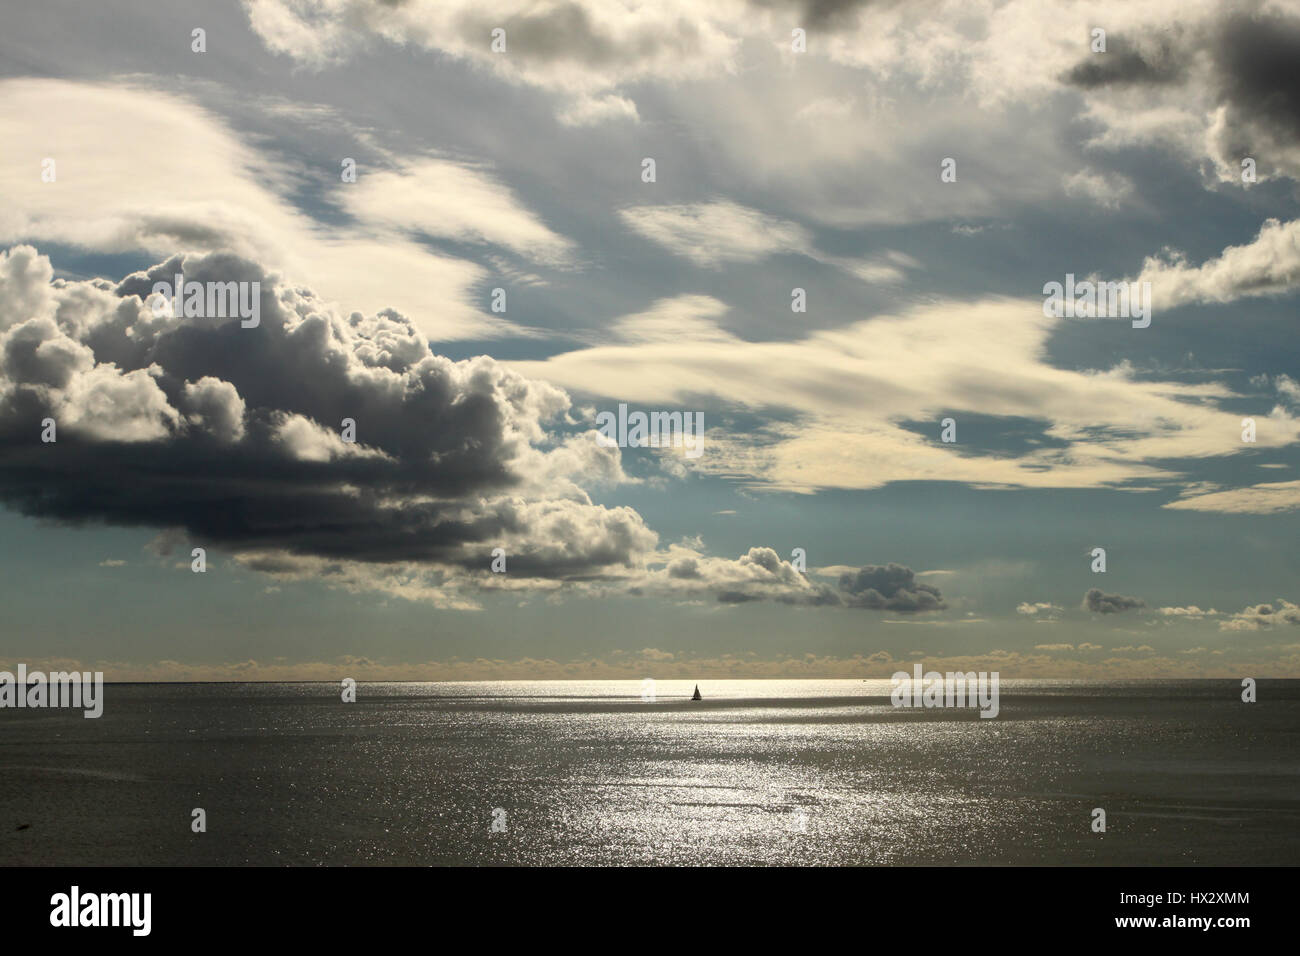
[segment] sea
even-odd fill
[[[1002,681],[998,717],[982,720],[975,709],[894,707],[888,680],[716,680],[656,681],[651,698],[641,680],[358,683],[354,703],[333,683],[105,684],[102,718],[67,710],[0,710],[0,865],[450,865],[603,866],[870,865],[1264,865],[1300,863],[1300,681],[1260,680],[1255,703],[1242,702],[1239,681]]]

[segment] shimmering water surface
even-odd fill
[[[1243,704],[1236,681],[1003,682],[999,718],[979,719],[975,710],[901,710],[890,706],[888,681],[701,681],[703,702],[687,700],[695,682],[658,681],[654,703],[641,700],[641,681],[359,684],[357,703],[344,704],[335,684],[106,685],[104,717],[86,721],[79,712],[0,710],[0,864],[1001,864],[1012,863],[1227,864],[1300,863],[1300,681],[1260,681],[1258,704]],[[207,810],[208,832],[191,833],[191,809]],[[1093,807],[1106,808],[1108,831],[1090,832]],[[496,807],[505,811],[506,832],[490,832]]]

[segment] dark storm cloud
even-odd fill
[[[902,0],[750,0],[751,5],[761,8],[788,11],[799,20],[791,25],[806,28],[850,26],[856,22],[862,12],[870,7],[894,6]]]
[[[458,31],[468,41],[477,42],[499,26],[507,30],[508,51],[526,62],[547,63],[577,63],[594,69],[665,57],[691,58],[703,49],[703,40],[698,23],[686,17],[677,18],[666,30],[662,23],[632,31],[626,35],[615,36],[595,22],[585,6],[576,2],[555,4],[535,13],[511,15],[507,18],[479,13],[467,13],[458,18]]]
[[[1253,17],[1239,14],[1229,19],[1214,35],[1213,55],[1216,66],[1221,75],[1221,97],[1235,109],[1259,122],[1282,127],[1294,138],[1300,139],[1300,18],[1289,18],[1278,15]]]
[[[0,501],[21,513],[76,524],[91,521],[182,530],[195,543],[363,562],[419,562],[486,569],[492,547],[506,546],[514,569],[545,578],[589,573],[608,565],[625,565],[654,545],[654,536],[632,509],[595,507],[574,485],[548,496],[537,488],[565,478],[534,444],[547,438],[543,423],[562,416],[569,403],[562,391],[517,375],[485,356],[460,363],[435,355],[409,321],[396,313],[341,318],[306,291],[282,285],[253,262],[223,254],[172,260],[118,283],[36,283],[43,259],[20,247],[0,265],[0,410]],[[142,299],[179,271],[190,282],[261,282],[261,325],[244,329],[237,319],[156,317]],[[567,465],[607,453],[592,445],[567,451]],[[341,442],[339,431],[345,417],[356,422],[356,444]],[[57,443],[41,442],[42,420],[57,422]]]
[[[1120,86],[1134,84],[1156,85],[1176,82],[1183,74],[1185,66],[1168,43],[1164,43],[1147,52],[1128,47],[1120,37],[1108,38],[1107,52],[1092,54],[1082,60],[1065,75],[1065,82],[1087,89],[1105,86]]]
[[[729,604],[737,604],[750,602],[761,599],[759,595],[735,591],[723,591],[718,593],[717,599],[720,603]]]
[[[1270,142],[1276,135],[1293,142],[1300,141],[1300,18],[1276,13],[1232,13],[1209,26],[1191,30],[1174,29],[1161,37],[1144,41],[1121,36],[1108,36],[1108,52],[1087,55],[1063,76],[1063,81],[1081,88],[1169,85],[1195,79],[1204,79],[1215,102],[1228,107],[1230,150],[1238,152],[1249,150],[1262,135]]]
[[[1108,594],[1097,588],[1091,588],[1086,593],[1083,599],[1082,606],[1085,610],[1103,614],[1118,613],[1129,610],[1141,608],[1146,606],[1146,602],[1138,598],[1117,594]]]
[[[850,607],[905,612],[916,612],[946,609],[947,605],[936,587],[917,582],[911,568],[894,563],[880,566],[868,565],[856,571],[840,575],[839,586],[845,604]]]

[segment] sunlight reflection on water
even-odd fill
[[[1005,684],[1000,717],[981,721],[974,710],[901,710],[890,706],[886,681],[720,681],[703,683],[704,701],[688,701],[694,682],[660,682],[654,702],[642,701],[640,681],[477,684],[362,684],[355,704],[341,705],[332,684],[118,686],[101,721],[8,720],[0,747],[0,814],[34,822],[24,834],[0,833],[0,862],[25,862],[29,846],[62,848],[68,862],[605,864],[1297,862],[1300,691],[1275,681],[1269,708],[1245,708],[1210,681],[1153,685]],[[179,807],[204,806],[214,826],[203,841],[158,826]],[[1089,810],[1105,804],[1113,825],[1104,837],[1089,832]],[[59,773],[6,773],[9,767],[57,768]],[[492,833],[493,810],[501,808],[505,831]]]

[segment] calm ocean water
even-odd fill
[[[654,703],[642,701],[640,681],[359,684],[357,703],[343,704],[336,684],[106,685],[104,717],[86,721],[79,712],[0,710],[0,864],[47,864],[1235,864],[1300,864],[1300,681],[1260,681],[1258,704],[1242,704],[1237,681],[1003,682],[999,718],[981,721],[974,710],[898,710],[889,705],[889,681],[815,680],[703,681],[701,703],[687,700],[695,682],[658,681]],[[1107,833],[1089,831],[1094,806],[1107,811]],[[191,810],[206,809],[207,833],[191,833]]]

